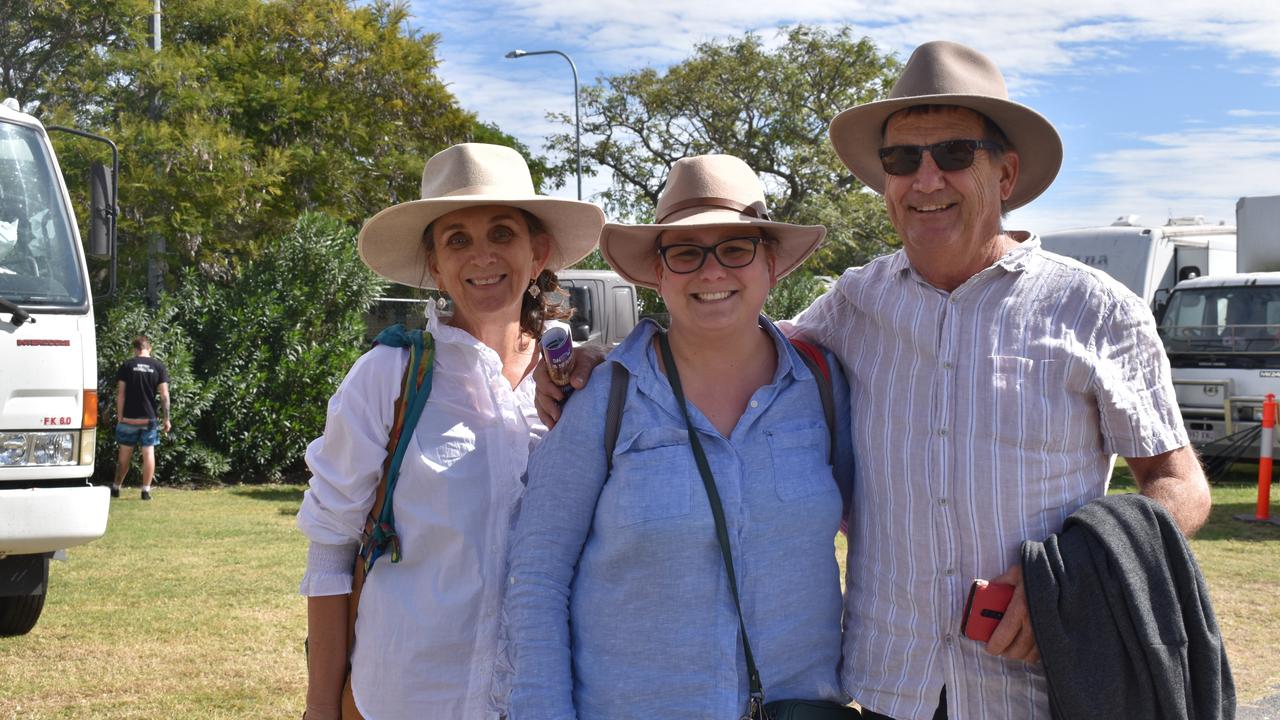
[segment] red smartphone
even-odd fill
[[[1002,618],[1011,600],[1014,590],[1014,586],[1002,583],[992,583],[981,579],[973,581],[966,601],[961,628],[962,634],[971,639],[982,642],[988,641]]]

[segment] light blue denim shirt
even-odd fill
[[[659,372],[651,338],[659,326],[645,321],[593,373],[590,384],[570,399],[559,423],[530,458],[527,488],[513,539],[505,610],[516,674],[511,697],[511,720],[618,720],[660,717],[737,719],[747,706],[748,682],[738,623],[708,500],[692,454],[684,421],[666,376]],[[835,478],[852,483],[852,458],[848,386],[836,363],[830,362],[836,403],[837,471],[829,463],[830,437],[814,376],[774,326],[762,318],[779,354],[773,382],[757,390],[730,437],[723,437],[695,406],[689,406],[723,503],[747,629],[768,701],[792,698],[847,700],[838,683],[843,606],[833,542],[841,520],[842,495]],[[622,363],[631,374],[611,475],[607,475],[603,436],[613,362]]]

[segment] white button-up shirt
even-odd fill
[[[851,384],[856,476],[850,523],[843,682],[847,691],[866,708],[903,720],[931,718],[944,685],[951,719],[1048,720],[1047,692],[1041,666],[987,655],[982,645],[959,634],[964,601],[972,579],[998,576],[1017,561],[1020,543],[1058,533],[1066,516],[1106,492],[1114,455],[1149,457],[1187,445],[1165,355],[1147,306],[1117,282],[1072,260],[1043,251],[1038,240],[1020,232],[1021,245],[950,293],[929,285],[913,270],[902,250],[845,273],[835,287],[794,321],[799,332],[838,355]]]
[[[511,516],[523,492],[522,478],[532,446],[546,433],[535,412],[531,375],[513,389],[503,375],[499,355],[466,332],[441,324],[433,316],[428,325],[436,344],[433,386],[405,457],[392,503],[403,556],[397,564],[385,553],[369,573],[360,601],[353,658],[353,689],[358,709],[370,720],[398,718],[495,719],[503,708],[510,671],[499,629]],[[312,558],[301,588],[304,595],[330,595],[350,592],[350,571],[337,578],[316,567],[316,545],[354,547],[374,500],[408,351],[400,348],[376,347],[357,361],[329,403],[325,434],[310,444],[305,457],[313,475],[298,516],[298,526],[313,543]]]

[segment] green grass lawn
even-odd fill
[[[154,502],[141,503],[134,488],[113,503],[108,534],[101,540],[70,551],[69,562],[52,564],[50,595],[40,624],[25,638],[0,638],[0,718],[297,718],[301,713],[305,691],[304,655],[305,601],[295,593],[305,562],[305,542],[292,526],[303,488],[291,486],[249,486],[208,490],[157,490]],[[1256,488],[1245,469],[1214,489],[1215,509],[1210,523],[1192,543],[1207,576],[1243,702],[1280,690],[1280,605],[1274,601],[1280,584],[1280,526],[1238,523],[1232,515],[1253,512]],[[1133,491],[1120,468],[1113,492]],[[1280,514],[1279,488],[1273,510]]]

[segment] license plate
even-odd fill
[[[1196,443],[1208,443],[1218,438],[1215,432],[1211,430],[1188,430],[1188,435],[1191,442]]]

